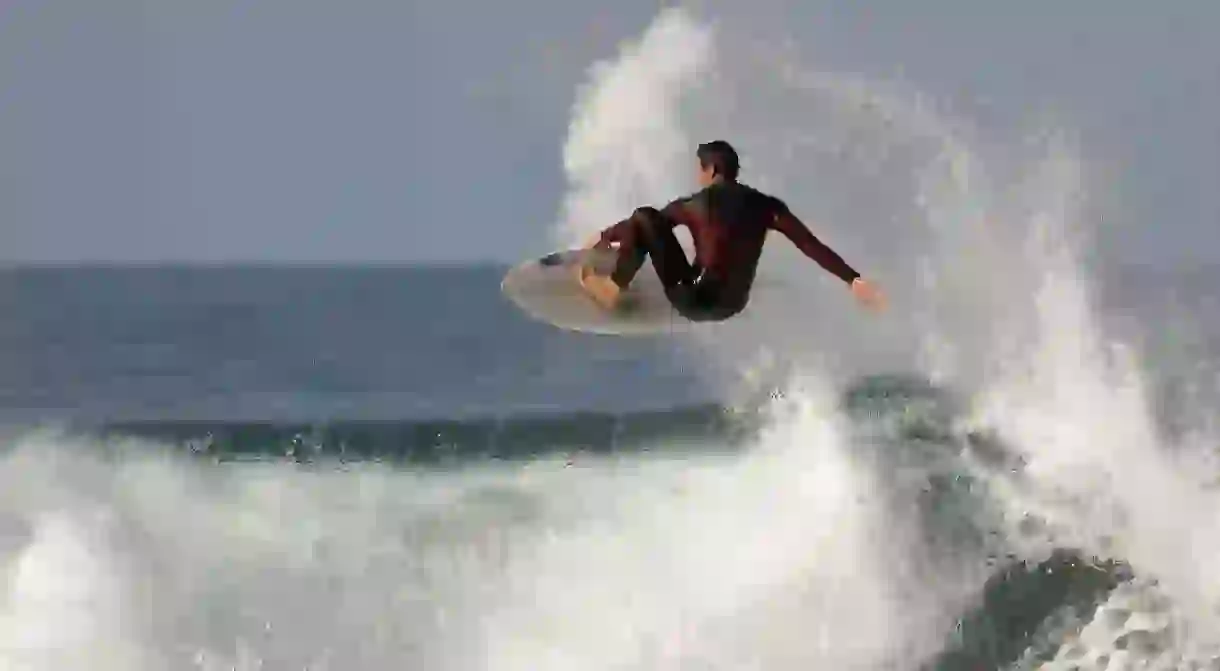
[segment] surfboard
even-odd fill
[[[534,319],[565,330],[598,334],[622,336],[660,335],[689,329],[695,324],[680,315],[671,305],[655,272],[646,264],[623,296],[622,306],[610,312],[597,304],[580,286],[576,274],[576,267],[583,263],[593,268],[600,274],[609,274],[615,262],[614,250],[559,250],[521,263],[507,271],[501,283],[501,292],[523,312]]]

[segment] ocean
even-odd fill
[[[818,424],[817,408],[788,407],[772,388],[744,403],[713,392],[693,359],[667,338],[614,338],[562,332],[522,317],[497,292],[502,268],[164,268],[15,269],[0,274],[5,432],[2,527],[7,574],[3,637],[14,668],[307,668],[521,668],[544,661],[553,643],[576,644],[582,654],[621,655],[629,668],[658,668],[660,655],[681,655],[683,636],[700,656],[730,642],[756,644],[791,627],[804,608],[819,613],[819,590],[862,590],[863,611],[843,618],[869,617],[870,573],[888,574],[885,600],[901,602],[936,583],[931,566],[954,565],[971,587],[937,618],[925,669],[1024,668],[1075,656],[1103,669],[1106,656],[1171,654],[1175,650],[1153,594],[1126,562],[1063,544],[1026,558],[995,540],[1005,525],[991,518],[987,478],[964,465],[972,460],[1013,469],[1021,460],[983,433],[955,429],[965,400],[909,370],[854,379],[827,402],[850,423],[848,451],[828,463],[816,439],[844,440]],[[852,496],[915,508],[918,514],[893,530],[884,516],[839,529],[816,517],[838,514],[845,482],[865,478],[874,484]],[[869,629],[851,633],[861,641],[822,638],[837,625],[812,616],[769,647],[786,666],[826,648],[868,645]],[[1144,277],[1145,313],[1161,311],[1164,297],[1208,299],[1207,282]],[[853,557],[863,532],[893,535],[895,556]],[[1101,628],[1110,639],[1083,644],[1079,633]],[[795,460],[775,447],[793,439],[804,455]],[[899,655],[892,668],[915,668],[911,657]],[[838,576],[816,563],[825,552]]]
[[[619,338],[567,333],[526,319],[498,293],[505,264],[74,265],[4,268],[0,283],[0,671],[326,670],[557,671],[821,669],[985,671],[1220,668],[1220,501],[1217,267],[1123,265],[1100,244],[1122,201],[1090,147],[1050,120],[1026,134],[967,116],[915,86],[817,66],[773,37],[721,32],[694,10],[671,8],[589,73],[571,108],[554,222],[536,230],[538,253],[570,245],[635,208],[689,191],[695,142],[725,136],[745,149],[747,182],[777,193],[889,294],[890,310],[874,316],[780,239],[769,245],[752,305],[741,317],[687,337]],[[190,210],[256,218],[241,202],[212,210],[204,184],[190,185]],[[476,234],[480,222],[440,222]]]

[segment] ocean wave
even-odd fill
[[[320,460],[371,461],[421,465],[439,465],[491,459],[517,460],[557,454],[606,454],[666,450],[740,448],[750,442],[767,420],[769,391],[760,399],[732,405],[711,403],[622,413],[585,411],[560,413],[530,412],[509,415],[393,420],[348,420],[340,418],[308,422],[151,419],[44,426],[40,430],[94,438],[100,446],[120,444],[133,439],[171,446],[189,454],[220,461],[283,460],[306,462]],[[864,434],[902,441],[919,440],[945,443],[952,440],[952,419],[958,407],[952,395],[917,377],[896,374],[865,377],[848,386],[841,397],[842,408]]]
[[[859,457],[877,462],[881,487],[870,496],[915,502],[916,516],[934,561],[956,561],[953,557],[991,555],[983,572],[988,576],[976,596],[963,603],[955,630],[923,668],[940,670],[997,669],[1049,659],[1060,650],[1065,631],[1080,631],[1094,611],[1133,576],[1125,564],[1094,559],[1073,548],[1053,548],[1039,561],[1004,552],[985,479],[972,476],[971,458],[1008,468],[1015,464],[1002,445],[981,433],[958,430],[963,403],[951,392],[912,375],[884,375],[862,378],[847,387],[838,396],[839,412],[851,423],[851,445]],[[705,405],[615,415],[586,413],[481,419],[387,422],[320,422],[313,424],[149,421],[43,430],[76,433],[84,440],[18,441],[25,444],[89,446],[112,454],[117,468],[135,452],[147,458],[149,445],[167,449],[178,459],[207,462],[288,462],[285,477],[297,464],[328,460],[369,461],[394,470],[400,465],[427,470],[437,466],[486,463],[490,459],[526,462],[559,456],[578,462],[582,455],[604,456],[621,452],[687,451],[705,457],[709,451],[749,451],[774,418],[769,415],[780,403],[760,401],[740,406]],[[450,520],[444,534],[458,534],[461,527]],[[82,461],[95,461],[99,454],[88,454]]]

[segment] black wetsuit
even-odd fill
[[[688,197],[675,200],[661,210],[646,207],[638,209],[628,218],[604,230],[601,236],[601,245],[620,244],[617,265],[610,278],[622,289],[628,286],[649,256],[672,304],[686,318],[696,321],[717,321],[733,317],[746,307],[768,230],[775,230],[786,236],[805,254],[848,284],[860,276],[840,256],[817,239],[802,222],[793,215],[782,201],[738,182],[718,182]],[[690,262],[672,230],[677,225],[687,225],[694,242],[695,258]]]

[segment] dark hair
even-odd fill
[[[700,144],[697,150],[697,154],[701,167],[706,169],[709,165],[713,167],[713,173],[731,181],[736,180],[739,172],[739,158],[737,152],[728,142],[721,140],[716,140],[704,144]]]

